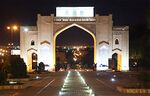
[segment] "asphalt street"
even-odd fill
[[[129,76],[128,74],[126,75],[124,74],[126,73],[120,73],[106,72],[88,71],[79,71],[81,72],[74,71],[70,71],[71,75],[68,76],[68,71],[61,71],[63,72],[45,73],[37,75],[40,77],[40,78],[29,81],[28,83],[30,86],[24,89],[16,90],[0,90],[0,96],[145,96],[149,96],[149,94],[124,94],[117,91],[116,88],[117,85],[122,85],[126,83],[126,78],[131,79],[125,76]],[[88,93],[89,94],[85,94],[85,90],[87,92],[91,92],[87,90],[90,89],[91,89],[93,94],[92,95]],[[116,80],[112,80],[111,77],[114,77],[115,79]],[[69,94],[74,92],[76,89],[75,94]],[[64,94],[60,94],[60,91],[61,93],[66,92],[65,95]],[[33,77],[35,77],[37,76],[35,73]],[[82,81],[81,83],[80,81],[80,77]],[[65,81],[67,79],[70,81]],[[66,85],[67,85],[67,87],[63,87]],[[66,91],[62,91],[63,90],[68,90]],[[123,77],[125,78],[122,78]],[[63,88],[65,89],[62,89]]]

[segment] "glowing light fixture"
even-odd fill
[[[15,25],[11,28],[13,28],[13,30],[17,30],[19,28]]]
[[[115,78],[111,78],[111,81],[114,82],[116,81]]]
[[[39,79],[41,77],[37,76],[36,75],[36,79]]]
[[[10,26],[7,26],[7,29],[10,30]]]
[[[30,30],[28,28],[24,28],[24,32],[28,32]]]

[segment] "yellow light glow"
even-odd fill
[[[73,58],[74,61],[77,61],[77,58]]]
[[[4,56],[4,53],[0,54],[3,56]]]
[[[118,54],[118,58],[117,56],[118,60],[118,70],[121,71],[122,69],[122,59],[121,61],[122,57],[121,54]]]
[[[15,25],[11,28],[13,28],[13,30],[17,30],[18,28],[19,27]]]
[[[123,64],[122,59],[122,53],[119,51],[117,50],[113,52],[114,53],[112,54],[117,53],[117,69],[118,71],[122,71],[123,70],[122,65]]]
[[[18,30],[18,26],[16,25],[12,25],[14,26],[9,27],[11,26],[7,26],[7,30],[14,30],[14,31]]]
[[[75,26],[82,29],[88,33],[93,37],[94,43],[94,62],[96,65],[96,38],[94,34],[89,30],[79,25],[74,23],[75,24],[72,24],[63,28],[57,32],[55,33],[54,38],[54,51],[53,56],[54,64],[56,64],[56,37],[62,32],[74,26]]]
[[[10,26],[7,26],[7,29],[10,30]]]

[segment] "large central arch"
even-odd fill
[[[93,37],[94,45],[94,63],[96,63],[96,36],[92,33],[94,32],[92,32],[86,28],[78,24],[74,23],[69,25],[68,25],[60,29],[59,31],[55,32],[54,36],[53,40],[54,38],[54,44],[53,42],[54,46],[53,44],[54,48],[54,52],[53,50],[54,53],[53,54],[54,64],[56,64],[56,37],[61,33],[70,28],[75,26],[83,30],[88,33]]]

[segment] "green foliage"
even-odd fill
[[[27,69],[26,65],[23,60],[23,59],[19,57],[21,56],[11,56],[10,63],[11,63],[10,67],[10,71],[12,76],[12,78],[23,78],[28,77],[27,74]]]
[[[144,62],[142,62],[144,70],[145,69],[150,69],[150,58],[149,60],[150,54],[149,50],[150,48],[150,30],[146,30],[143,36],[141,36],[141,42],[140,43],[142,47],[141,49],[142,55],[142,61]]]
[[[3,63],[0,63],[0,84],[6,84],[7,83],[6,79],[7,81],[7,75],[9,72],[10,65],[9,62],[9,56],[8,56],[4,55],[6,56],[0,57],[0,59],[3,59]]]
[[[149,88],[150,88],[150,74],[147,72],[140,72],[138,76],[138,80],[139,80],[140,87]]]
[[[135,30],[130,31],[130,37],[134,37],[135,38],[130,38],[130,53],[129,51],[130,55],[130,59],[134,59],[134,61],[138,62],[137,66],[140,68],[145,69],[150,69],[150,58],[149,60],[150,54],[150,50],[149,52],[150,46],[150,29],[147,28],[146,24],[139,24],[141,25],[136,25],[136,26],[132,28]]]
[[[5,84],[7,77],[7,72],[2,68],[0,68],[0,84]]]

